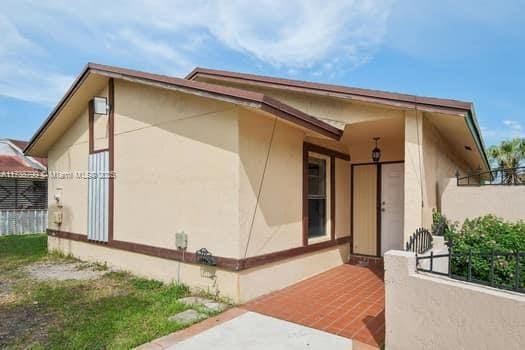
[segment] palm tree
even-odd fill
[[[501,177],[502,183],[508,185],[525,183],[525,176],[524,172],[517,168],[525,162],[525,138],[515,138],[511,140],[504,140],[498,145],[493,146],[488,149],[488,154],[492,162],[498,167],[497,172],[501,172]]]

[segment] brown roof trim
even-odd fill
[[[90,72],[114,78],[126,79],[147,82],[175,87],[188,92],[199,92],[210,98],[222,98],[231,101],[249,104],[252,107],[260,109],[319,133],[333,139],[339,140],[342,135],[342,131],[318,119],[277,100],[260,93],[189,80],[117,67],[97,64],[92,63],[88,63],[75,81],[60,101],[29,142],[24,151],[28,153],[37,140],[40,136],[50,124],[66,103],[78,89]]]
[[[318,119],[288,105],[275,99],[260,93],[234,88],[221,86],[178,78],[115,67],[93,64],[88,65],[95,72],[99,71],[103,73],[114,73],[124,77],[136,78],[155,83],[162,83],[188,90],[211,94],[211,97],[220,97],[233,99],[240,102],[244,102],[278,116],[334,139],[338,140],[342,135],[342,131]]]
[[[320,92],[330,94],[342,95],[342,96],[370,101],[379,100],[401,105],[406,104],[410,106],[417,104],[421,106],[435,107],[463,111],[470,111],[472,107],[472,103],[457,100],[426,97],[367,89],[328,84],[287,79],[251,74],[226,71],[197,67],[187,75],[185,79],[192,80],[198,76],[209,77],[232,81],[232,80],[263,84],[286,89],[307,92]]]

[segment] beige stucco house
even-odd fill
[[[471,103],[197,68],[182,79],[89,63],[24,150],[31,156],[47,156],[49,161],[49,246],[84,259],[99,261],[143,275],[167,281],[180,281],[229,297],[237,302],[251,299],[353,259],[379,259],[388,249],[402,249],[408,236],[421,226],[430,227],[432,210],[440,208],[440,182],[456,174],[489,167]],[[214,256],[215,266],[199,264],[196,251],[204,247]],[[176,244],[176,232],[187,235],[187,248]],[[376,137],[381,154],[378,163],[371,160]]]

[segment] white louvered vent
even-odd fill
[[[89,155],[89,164],[88,168],[89,172],[88,187],[88,239],[93,241],[108,242],[108,214],[109,166],[109,152],[105,151]]]

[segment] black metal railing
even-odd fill
[[[525,251],[499,252],[494,250],[487,252],[478,252],[468,251],[456,252],[453,247],[449,247],[449,254],[433,254],[433,252],[425,256],[416,255],[416,263],[418,271],[426,272],[449,277],[454,279],[522,293],[525,293],[525,273],[522,268],[525,262]],[[446,271],[436,269],[435,259],[442,259],[448,258]],[[421,266],[428,260],[427,266]]]
[[[473,186],[496,185],[514,186],[517,185],[525,185],[525,167],[506,168],[495,168],[488,171],[482,171],[476,172],[463,176],[456,174],[457,184],[459,186]]]
[[[406,251],[411,251],[417,254],[422,254],[426,252],[432,248],[432,244],[433,238],[431,233],[427,229],[423,228],[418,228],[410,237],[406,244]]]

